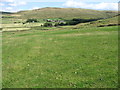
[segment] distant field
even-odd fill
[[[40,22],[34,23],[28,23],[22,24],[25,22],[26,22],[27,19],[23,19],[9,18],[3,18],[2,20],[2,24],[1,24],[4,32],[5,31],[17,31],[26,30],[30,30],[32,28],[37,27],[39,29],[43,28],[40,26],[43,25],[46,21],[43,20],[45,19],[36,19]],[[67,27],[65,28],[71,27],[69,28],[73,27],[71,28],[77,28],[92,27],[96,27],[100,25],[116,24],[118,24],[118,22],[119,16],[115,16],[110,18],[104,19],[103,19],[95,21],[85,23],[81,23],[73,26],[61,26],[63,27]],[[59,18],[53,18],[57,20]],[[15,23],[13,22],[18,22],[16,23]],[[19,22],[21,23],[17,23]]]
[[[15,24],[11,23],[13,24],[2,24],[3,31],[18,31],[25,30],[29,30],[33,27],[37,27],[35,26],[41,27],[42,23],[29,23],[25,24],[19,23],[20,24]]]
[[[118,85],[118,33],[117,26],[113,26],[111,27],[104,27],[78,28],[75,29],[70,27],[52,28],[53,29],[47,28],[48,29],[43,28],[40,31],[38,27],[33,27],[30,31],[16,32],[3,32],[3,84],[3,88],[46,88],[44,87],[51,88],[116,88]]]

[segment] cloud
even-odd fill
[[[27,3],[23,1],[22,2],[18,2],[18,5],[26,5]]]
[[[24,1],[20,1],[10,0],[1,0],[5,2],[1,2],[0,5],[1,6],[3,7],[0,7],[0,11],[12,12],[16,12],[20,10],[21,10],[21,8],[22,6],[28,4]],[[8,3],[5,3],[6,2]]]
[[[31,9],[39,9],[41,7],[34,7]]]
[[[11,12],[14,11],[14,8],[12,7],[7,7],[3,8],[0,8],[0,12],[1,11]]]
[[[2,3],[0,3],[0,6],[4,6],[4,4]]]
[[[12,12],[16,12],[20,10],[18,8],[10,7],[6,7],[4,8],[0,8],[0,11]]]
[[[1,2],[14,2],[14,0],[1,0]]]
[[[16,1],[14,2],[20,1],[33,2],[65,2],[67,0],[0,0],[3,2],[13,2]]]
[[[30,2],[65,2],[67,0],[30,0]]]
[[[14,2],[7,5],[13,6],[17,6],[26,5],[28,3],[21,1],[23,2]]]
[[[15,3],[11,3],[7,5],[13,6],[17,6],[17,4]]]
[[[66,1],[63,5],[63,6],[68,7],[81,8],[90,9],[103,10],[118,10],[118,3],[106,3],[102,2],[104,3],[99,3],[95,4],[87,3],[79,1],[71,0]]]
[[[6,7],[6,10],[13,10],[13,8],[11,7]]]
[[[20,1],[33,2],[65,2],[69,0],[0,0],[0,1],[5,2],[9,2]],[[74,0],[76,1],[80,2],[78,1],[89,2],[116,2],[116,3],[120,1],[118,0]]]
[[[98,3],[100,4],[96,4],[95,7],[96,9],[100,9],[105,10],[103,9],[110,10],[118,10],[118,3]]]

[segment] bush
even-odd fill
[[[64,26],[66,24],[62,23],[59,23],[60,26]]]
[[[60,25],[58,24],[60,23],[55,23],[54,27],[55,25],[55,27]]]
[[[26,23],[27,22],[38,22],[37,19],[27,19]]]
[[[79,23],[78,21],[68,21],[67,20],[66,25],[75,25]]]
[[[64,26],[66,24],[62,23],[55,23],[54,27],[55,26]]]
[[[99,20],[97,19],[79,19],[75,18],[71,20],[67,20],[66,23],[66,25],[75,25],[80,23],[84,23],[94,21]]]
[[[46,23],[42,26],[47,27],[52,27],[53,26],[52,23]]]

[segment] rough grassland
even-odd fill
[[[117,77],[118,71],[118,65],[117,61],[118,57],[117,53],[118,51],[118,47],[117,27],[104,27],[102,28],[90,28],[62,30],[47,30],[43,31],[37,30],[18,32],[3,32],[3,88],[46,88],[44,87],[51,88],[85,88],[114,88],[118,86],[118,75]]]
[[[29,18],[43,19],[52,18],[59,18],[68,19],[79,18],[83,19],[92,18],[106,18],[111,17],[118,14],[118,12],[116,11],[106,11],[92,10],[88,9],[74,8],[57,8],[50,7],[46,8],[43,8],[31,10],[22,11],[12,14],[4,14],[4,12],[2,16],[7,17],[12,17],[10,18],[6,18],[3,23],[7,23],[5,22],[7,21],[8,24],[9,22],[7,20],[9,19],[10,21],[14,21],[11,19],[15,19],[16,22],[16,20],[18,21],[25,20]],[[8,15],[10,16],[7,16]]]

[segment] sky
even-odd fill
[[[29,10],[41,8],[48,7],[53,7],[68,8],[83,8],[87,9],[102,10],[118,10],[118,4],[119,0],[0,0],[0,11],[13,12],[15,12],[23,10]]]

